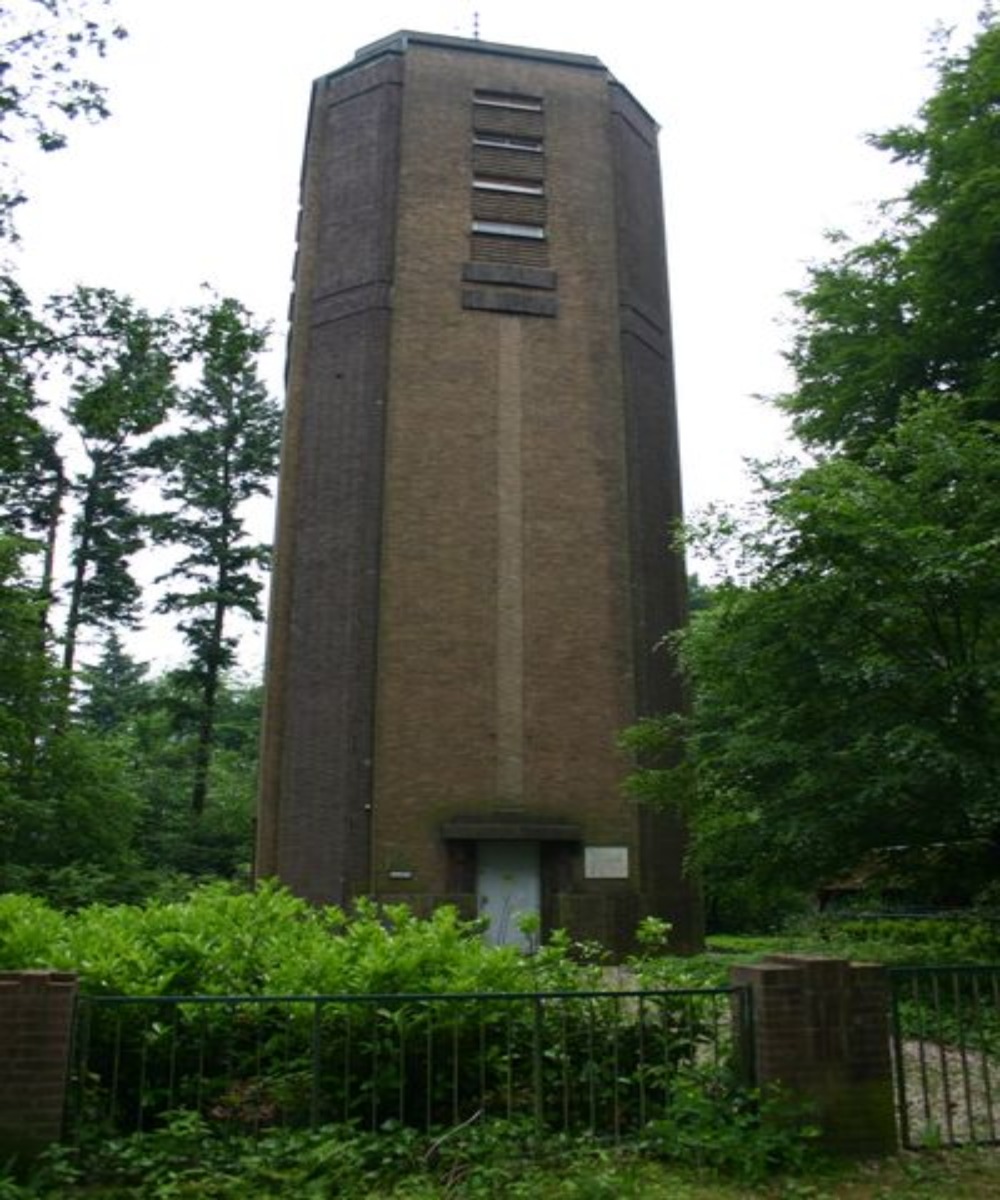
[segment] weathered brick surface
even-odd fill
[[[26,1161],[61,1136],[76,990],[76,975],[51,971],[0,973],[0,1161],[12,1157]]]
[[[580,935],[599,932],[612,946],[625,947],[637,917],[652,911],[673,919],[682,945],[700,939],[696,896],[683,877],[684,834],[677,819],[637,811],[619,787],[628,765],[615,746],[616,733],[640,714],[681,704],[669,659],[653,646],[684,618],[684,565],[665,551],[668,523],[681,513],[655,124],[593,58],[492,51],[483,43],[417,39],[339,71],[319,87],[308,146],[271,627],[258,874],[278,873],[306,896],[337,901],[359,890],[403,894],[423,906],[448,893],[448,851],[440,832],[446,821],[513,810],[575,822],[585,843],[628,848],[631,877],[625,881],[584,879],[582,851],[570,857],[562,909]],[[498,196],[472,193],[472,176],[488,162],[494,172],[545,177],[545,200],[523,197],[505,207],[546,225],[530,281],[498,280],[497,299],[465,287],[472,212],[501,213]],[[544,155],[509,154],[473,147],[477,89],[542,97],[543,113],[497,118],[544,136]],[[544,275],[549,298],[529,291]]]
[[[771,956],[759,965],[732,968],[731,982],[751,989],[753,1017],[744,1037],[757,1084],[780,1084],[814,1106],[826,1149],[834,1152],[863,1155],[893,1152],[897,1146],[890,1054],[888,986],[883,968],[809,956]]]
[[[259,876],[278,875],[296,891],[315,901],[344,901],[368,888],[369,831],[384,424],[400,107],[400,67],[391,59],[316,85],[307,145],[294,302],[271,611],[256,869]]]

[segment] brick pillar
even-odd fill
[[[34,1156],[62,1134],[77,978],[74,974],[51,971],[0,972],[0,1130],[0,1160],[15,1157],[23,1161]]]
[[[863,1156],[894,1152],[898,1148],[890,1057],[889,988],[883,967],[818,957],[774,955],[755,965],[732,968],[730,982],[751,988],[753,1021],[745,1034],[754,1067],[754,1079],[759,1085],[780,1084],[814,1105],[824,1148],[835,1153]]]

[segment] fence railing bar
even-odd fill
[[[398,1045],[397,1049],[398,1063],[398,1119],[401,1124],[406,1124],[406,1102],[407,1060],[406,1021],[401,1018],[402,1014],[397,1012]]]
[[[949,1142],[955,1142],[954,1113],[951,1092],[951,1082],[949,1065],[946,1053],[940,990],[940,975],[936,974],[931,977],[931,990],[933,1005],[937,1053],[942,1085],[944,1114]]]
[[[314,1131],[320,1125],[320,1084],[322,1072],[322,1002],[318,1001],[313,1005],[312,1026],[310,1036],[311,1062],[312,1066],[310,1086],[309,1115],[309,1128]]]
[[[745,990],[734,984],[706,988],[522,991],[492,992],[337,993],[281,994],[267,995],[235,993],[227,994],[103,995],[84,996],[80,998],[80,1005],[104,1007],[181,1004],[216,1005],[253,1005],[298,1004],[310,1006],[316,1003],[365,1006],[375,1004],[407,1004],[415,1002],[454,1003],[459,1004],[474,1001],[532,1001],[539,998],[545,1001],[613,998],[620,1000],[659,996],[671,998],[719,996],[728,996]]]
[[[461,1109],[460,1074],[460,1055],[459,1032],[457,1023],[453,1021],[451,1025],[451,1097],[452,1127],[457,1126],[462,1119],[460,1115]]]
[[[615,996],[612,1001],[613,1016],[612,1021],[612,1079],[611,1090],[613,1109],[612,1129],[614,1140],[618,1142],[621,1136],[621,1111],[620,1082],[622,1073],[620,1058],[620,1033],[621,1001]]]
[[[479,1069],[478,1073],[479,1085],[479,1095],[478,1110],[485,1115],[487,1111],[487,1062],[486,1057],[487,1045],[485,1015],[482,1004],[478,1009],[478,1055]]]
[[[428,1020],[425,1033],[423,1061],[424,1065],[423,1078],[423,1126],[425,1131],[430,1130],[433,1124],[433,1085],[434,1035],[433,1022]]]
[[[349,1009],[344,1015],[345,1027],[343,1053],[342,1058],[343,1066],[342,1085],[341,1090],[343,1099],[342,1108],[342,1119],[345,1124],[350,1122],[351,1117],[350,1104],[350,1092],[349,1085],[353,1044],[353,1010]]]
[[[592,1134],[597,1132],[597,1101],[596,1084],[597,1068],[594,1051],[595,1047],[594,1006],[592,998],[587,1001],[587,1016],[586,1020],[587,1038],[587,1052],[586,1069],[588,1085],[588,1129]]]
[[[646,1000],[641,996],[638,1002],[637,1021],[637,1074],[639,1101],[639,1116],[640,1126],[644,1127],[648,1121],[647,1108],[647,1079],[646,1046],[645,1033],[647,1020],[646,1013]]]
[[[991,1141],[997,1141],[997,1130],[993,1100],[991,1061],[991,1052],[995,1047],[996,1033],[992,1042],[987,1042],[986,1031],[986,1023],[983,1017],[982,999],[977,978],[974,991],[977,1007],[977,1023],[980,1033],[980,1056],[983,1078],[984,1093]],[[998,978],[995,974],[991,980],[994,1011],[1000,1014],[1000,999],[997,994]]]
[[[569,1070],[570,1060],[567,1023],[567,1004],[562,1004],[558,1009],[559,1049],[558,1061],[561,1086],[561,1101],[562,1129],[564,1133],[569,1132],[571,1126],[570,1109],[570,1085]]]
[[[199,1023],[197,1046],[198,1045],[196,1079],[196,1094],[195,1101],[197,1109],[201,1110],[203,1091],[203,1082],[205,1078],[205,1024],[204,1013],[199,1013]]]
[[[735,1039],[725,1040],[721,1014],[746,1012],[746,992],[738,988],[380,995],[251,996],[88,998],[80,1002],[76,1114],[110,1103],[112,1118],[127,1127],[152,1126],[170,1107],[192,1105],[223,1128],[256,1133],[272,1123],[302,1124],[314,1129],[331,1118],[375,1130],[390,1118],[431,1129],[460,1125],[470,1114],[530,1118],[537,1133],[583,1130],[620,1142],[665,1108],[678,1075],[724,1064]],[[99,1062],[87,1066],[84,1037],[99,1016],[102,1025]]]
[[[913,999],[917,1013],[917,1039],[919,1070],[921,1085],[921,1096],[925,1130],[930,1130],[933,1122],[930,1097],[929,1067],[926,1049],[928,1042],[920,982],[920,976],[913,976],[911,980]]]
[[[949,964],[945,966],[939,965],[922,965],[890,966],[885,968],[886,972],[890,979],[900,978],[907,979],[918,977],[940,978],[943,973],[949,976],[968,976],[977,975],[987,979],[994,976],[998,970],[997,966],[978,964]]]
[[[67,1113],[67,1118],[74,1134],[78,1133],[82,1120],[85,1089],[88,1075],[89,1039],[91,1013],[89,1009],[82,1008],[78,998],[76,1003],[74,1017],[71,1030],[71,1061],[74,1065],[73,1086],[71,1093],[71,1103]]]
[[[903,1145],[919,1145],[914,1128],[916,1111],[921,1113],[925,1134],[951,1146],[996,1144],[1000,1139],[997,1105],[997,1057],[1000,1035],[1000,966],[964,965],[890,968],[892,1043],[899,1129]]]
[[[966,1024],[964,1018],[964,997],[959,985],[959,977],[952,975],[952,1000],[955,1008],[958,1049],[961,1072],[961,1082],[969,1140],[973,1143],[977,1143],[976,1120],[972,1095],[966,1034]]]
[[[898,986],[890,986],[891,1017],[891,1044],[896,1096],[897,1118],[901,1145],[905,1148],[911,1148],[911,1136],[909,1120],[909,1103],[905,1065],[900,1009],[899,990]]]
[[[139,1055],[139,1083],[137,1093],[136,1127],[139,1132],[143,1132],[148,1056],[149,1037],[147,1032],[146,1036],[141,1037]]]

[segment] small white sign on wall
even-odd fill
[[[625,879],[629,878],[628,848],[623,846],[586,846],[584,866],[586,879]]]

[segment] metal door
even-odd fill
[[[477,863],[477,889],[479,900],[479,914],[490,919],[485,938],[494,945],[515,945],[528,952],[537,946],[537,931],[523,932],[520,926],[523,917],[534,917],[537,924],[540,905],[539,843],[530,841],[485,841],[478,844]]]

